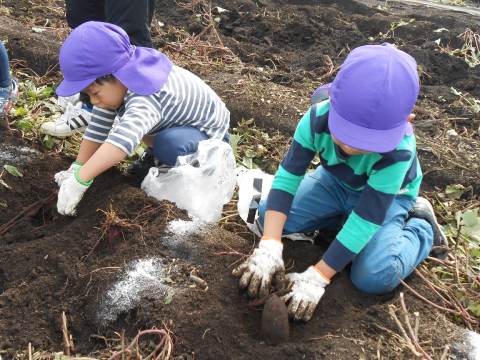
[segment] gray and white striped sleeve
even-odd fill
[[[92,116],[91,121],[88,126],[82,138],[98,143],[104,143],[108,136],[109,132],[112,128],[116,116],[116,112],[114,110],[98,108],[95,104],[92,111]]]
[[[130,156],[139,144],[143,136],[149,132],[160,120],[160,113],[156,101],[150,96],[142,96],[134,94],[126,99],[125,106],[125,112],[120,121],[110,133],[105,141],[115,146],[120,148]]]

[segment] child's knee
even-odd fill
[[[355,286],[360,290],[370,294],[383,294],[391,291],[400,283],[398,279],[401,275],[400,267],[401,267],[399,259],[395,256],[392,256],[381,261],[367,261],[360,264],[353,264],[351,272],[351,279]]]

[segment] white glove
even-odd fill
[[[56,174],[55,173],[54,180],[57,182],[58,186],[61,186],[63,182],[64,181],[70,177],[76,170],[82,166],[84,165],[82,164],[77,162],[73,162],[69,169],[65,171],[61,171]]]
[[[302,273],[295,273],[287,274],[286,277],[288,284],[294,282],[291,292],[279,299],[283,300],[286,304],[290,299],[290,302],[287,309],[289,317],[294,319],[294,321],[308,321],[312,318],[314,311],[325,291],[325,288],[330,282],[323,276],[312,266]]]
[[[85,192],[89,187],[93,181],[93,179],[88,183],[81,182],[78,178],[78,168],[72,176],[63,181],[59,191],[58,196],[57,209],[60,214],[65,215],[76,216],[76,207],[81,200]]]
[[[258,247],[246,261],[233,271],[233,276],[241,276],[239,286],[242,290],[248,287],[248,296],[251,298],[264,297],[268,295],[273,278],[276,289],[283,290],[285,281],[285,274],[284,263],[282,258],[283,244],[274,240],[261,240]]]

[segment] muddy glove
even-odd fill
[[[294,319],[294,321],[308,321],[312,318],[314,311],[325,291],[325,287],[331,282],[326,277],[313,266],[312,266],[302,273],[295,273],[287,274],[286,277],[288,284],[294,283],[291,292],[281,298],[285,303],[290,301],[287,309],[289,317]]]
[[[272,282],[272,277],[276,290],[283,290],[285,281],[284,267],[284,263],[282,258],[283,244],[280,242],[271,238],[267,239],[262,238],[257,249],[253,253],[246,261],[233,271],[233,276],[241,276],[239,286],[241,290],[248,288],[248,296],[251,298],[264,297],[269,294],[270,286]]]
[[[74,174],[75,171],[82,166],[84,165],[82,164],[77,162],[73,162],[69,169],[65,171],[61,171],[56,174],[55,174],[54,178],[58,185],[59,186],[61,186],[63,182],[64,181]]]
[[[63,181],[58,194],[58,198],[57,209],[60,214],[65,215],[76,216],[76,207],[81,200],[85,192],[89,187],[93,181],[93,179],[88,183],[82,182],[78,177],[78,169],[74,173],[74,174]]]

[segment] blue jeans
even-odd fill
[[[0,88],[5,88],[10,87],[10,72],[8,55],[6,50],[3,44],[4,43],[0,41]]]
[[[362,291],[373,294],[381,294],[391,291],[401,282],[397,279],[403,279],[409,275],[417,265],[427,257],[433,244],[433,234],[431,226],[422,219],[412,218],[405,224],[409,211],[416,202],[407,196],[398,195],[390,208],[382,226],[369,242],[352,261],[351,280]],[[321,166],[313,173],[307,174],[301,183],[294,199],[292,207],[284,228],[284,234],[300,232],[309,232],[319,229],[338,230],[352,211],[360,198],[361,193],[350,189],[341,183],[339,179],[332,175]],[[263,228],[265,209],[267,198],[259,205],[260,223]]]
[[[199,143],[204,140],[208,140],[209,138],[206,134],[194,127],[173,127],[164,130],[155,135],[153,142],[153,151],[156,158],[162,163],[171,166],[175,166],[178,156],[183,156],[193,154],[198,150]],[[230,136],[227,130],[223,140],[224,141],[229,143]]]

